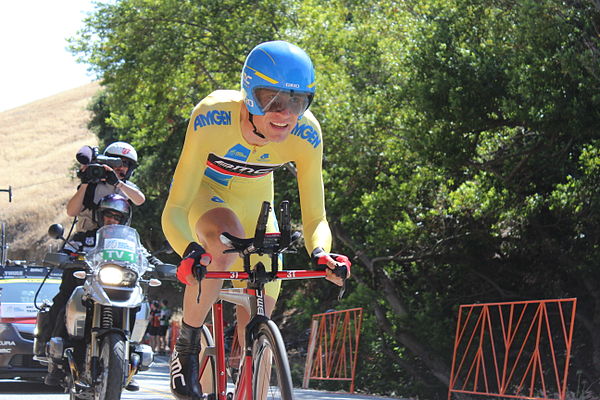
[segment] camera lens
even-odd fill
[[[105,169],[100,165],[89,165],[86,171],[87,177],[90,182],[97,182],[104,178],[105,178]]]
[[[95,167],[95,166],[91,168],[91,176],[95,179],[99,179],[103,177],[104,173],[104,168],[102,167]]]

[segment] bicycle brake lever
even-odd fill
[[[346,267],[344,264],[338,263],[336,267],[333,271],[335,275],[341,278],[342,278],[342,285],[340,289],[340,291],[338,295],[338,300],[341,300],[344,294],[346,289],[347,271]]]
[[[201,289],[201,283],[207,271],[206,267],[202,265],[198,264],[200,265],[194,267],[193,272],[194,277],[198,282],[198,292],[197,299],[196,299],[198,304],[200,303]]]
[[[339,302],[342,298],[345,292],[346,288],[346,281],[344,278],[342,287],[340,289],[338,296],[338,300]]]

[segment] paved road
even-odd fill
[[[121,400],[153,400],[176,399],[170,393],[168,385],[168,365],[166,357],[157,356],[156,361],[151,369],[136,376],[141,388],[139,392],[130,392],[124,391]],[[0,400],[21,400],[25,399],[44,400],[68,400],[67,395],[59,391],[39,383],[11,381],[9,380],[0,380]],[[330,400],[392,400],[394,399],[374,396],[354,395],[342,393],[320,392],[311,390],[295,389],[294,394],[296,400],[311,400],[315,399]]]

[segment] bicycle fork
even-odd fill
[[[235,382],[235,389],[234,400],[253,400],[253,365],[252,344],[254,340],[254,327],[260,323],[269,320],[265,315],[264,302],[264,291],[251,289],[222,289],[220,295],[222,300],[244,307],[253,316],[245,328],[245,343],[244,356],[240,366],[240,372],[237,382]],[[217,389],[217,400],[227,400],[227,379],[224,346],[224,330],[223,307],[221,300],[213,304],[212,310],[213,320],[213,329],[215,340],[216,356]],[[243,292],[249,291],[251,295]]]
[[[218,400],[227,400],[227,379],[225,353],[224,334],[223,303],[219,301],[212,306],[214,340],[215,342],[216,380],[216,391]],[[252,348],[251,323],[258,318],[253,318],[246,329],[246,344],[243,359],[240,364],[240,373],[236,382],[234,382],[235,388],[234,400],[253,400],[252,381],[252,365],[253,361],[252,352]]]

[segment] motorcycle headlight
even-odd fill
[[[117,286],[131,286],[136,283],[137,277],[137,273],[129,269],[116,265],[110,264],[105,265],[99,270],[98,277],[103,284]]]

